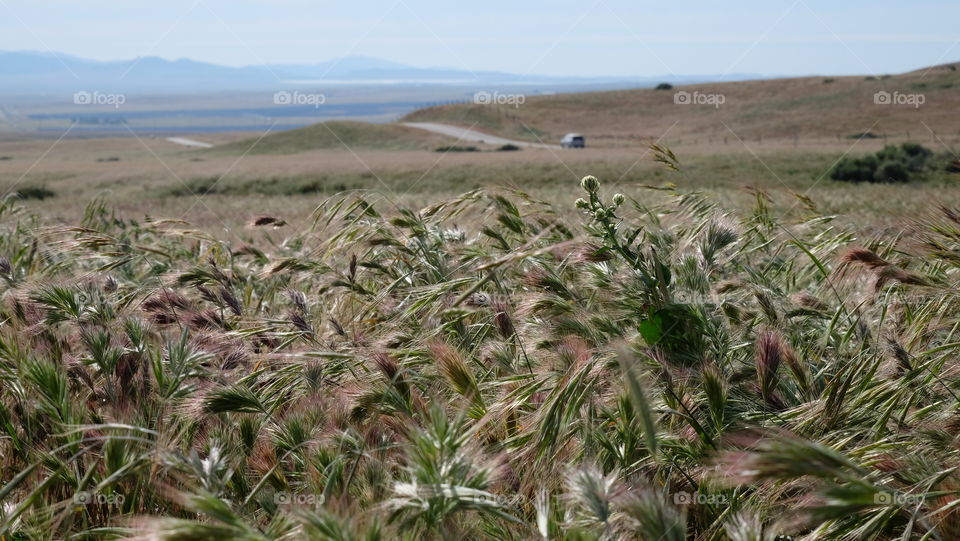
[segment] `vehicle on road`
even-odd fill
[[[561,143],[561,148],[585,148],[585,139],[583,135],[575,133],[568,133],[562,138]]]

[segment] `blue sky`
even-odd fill
[[[150,56],[186,58],[236,66],[269,63],[314,63],[345,55],[373,56],[422,67],[440,66],[531,74],[598,76],[605,75],[634,76],[745,73],[774,75],[894,73],[960,59],[960,3],[956,0],[869,1],[851,0],[780,0],[651,2],[636,0],[528,1],[372,0],[352,1],[260,0],[166,0],[162,2],[82,0],[0,0],[0,50],[52,50],[102,60]]]

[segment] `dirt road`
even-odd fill
[[[207,143],[186,138],[178,137],[169,137],[167,141],[181,145],[189,147],[200,148],[212,148],[214,145]]]
[[[521,147],[537,148],[560,149],[560,145],[553,145],[538,143],[534,143],[509,139],[488,134],[474,130],[457,126],[437,123],[403,123],[407,126],[445,135],[465,141],[498,145],[512,144]]]

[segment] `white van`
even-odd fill
[[[562,138],[561,143],[561,148],[585,148],[585,139],[583,135],[575,133],[568,133]]]

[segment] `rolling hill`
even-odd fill
[[[520,106],[459,104],[433,107],[412,112],[402,120],[410,122],[437,122],[473,127],[499,136],[536,141],[557,142],[567,131],[584,133],[592,145],[620,146],[655,140],[667,135],[666,139],[688,138],[797,139],[828,138],[843,139],[869,132],[874,136],[895,138],[932,137],[931,131],[956,136],[960,130],[960,73],[958,64],[947,64],[894,76],[806,77],[690,85],[661,90],[645,89],[538,96],[529,96]],[[876,103],[898,101],[903,103]]]
[[[396,124],[377,124],[349,121],[334,121],[321,123],[302,128],[274,133],[261,138],[246,139],[219,146],[208,151],[216,153],[287,154],[324,149],[378,150],[412,150],[431,149],[446,144],[452,144],[455,140],[444,136]]]

